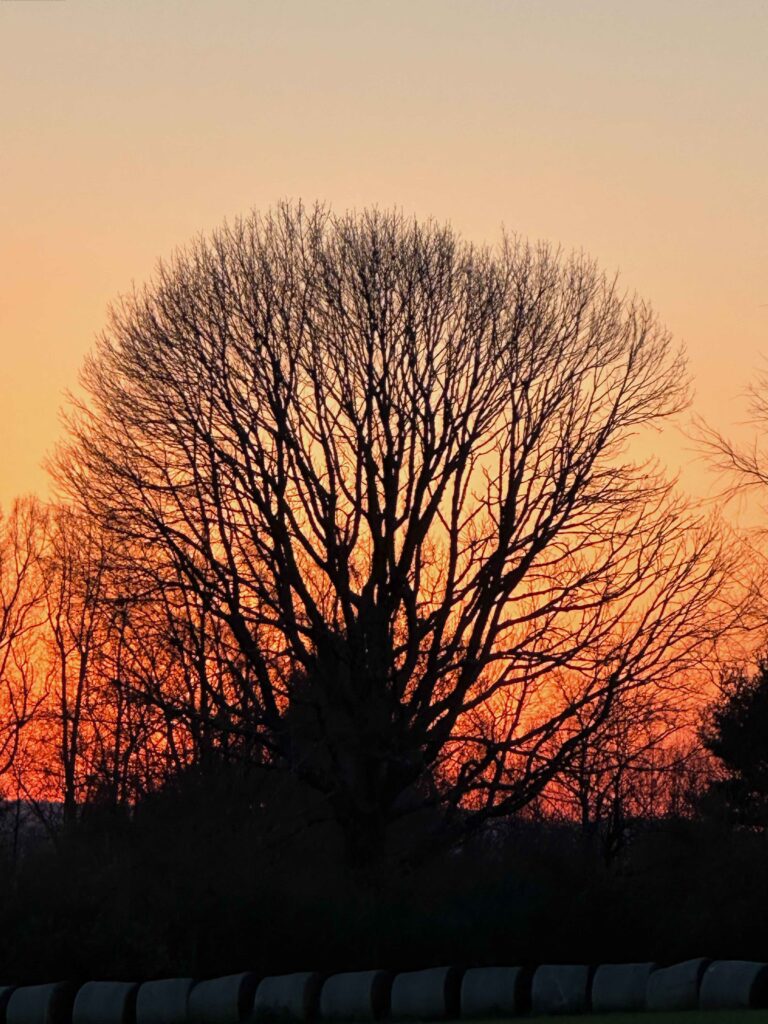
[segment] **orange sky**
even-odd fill
[[[746,417],[741,393],[768,350],[768,8],[767,0],[460,0],[218,0],[39,0],[0,0],[0,504],[30,489],[46,493],[40,461],[59,433],[58,408],[115,294],[149,275],[157,258],[223,218],[288,197],[326,200],[339,209],[376,203],[449,220],[471,239],[494,240],[501,227],[586,250],[652,302],[688,350],[697,392],[695,409],[726,429]],[[707,491],[712,481],[673,431],[659,439],[658,451],[694,492]]]

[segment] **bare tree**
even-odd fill
[[[555,817],[577,822],[586,836],[599,842],[603,857],[609,862],[623,850],[637,826],[677,811],[680,773],[704,752],[696,741],[697,703],[682,699],[678,688],[671,692],[651,684],[638,690],[622,692],[597,730],[586,734],[583,708],[569,727],[580,737],[573,756],[544,792],[544,803]]]
[[[270,763],[289,766],[327,799],[355,849],[371,850],[390,820],[436,800],[467,824],[509,812],[532,800],[608,713],[619,692],[686,669],[739,619],[728,584],[732,566],[714,527],[690,513],[655,467],[634,465],[623,452],[630,435],[680,410],[686,400],[685,362],[647,304],[624,294],[589,261],[507,239],[494,251],[463,243],[451,229],[378,212],[341,216],[284,205],[266,217],[252,216],[197,242],[160,268],[151,284],[118,302],[82,377],[89,399],[75,408],[56,469],[61,484],[178,601],[189,593],[223,624],[239,656],[239,706],[230,693],[211,696],[233,730],[246,727]],[[583,708],[591,709],[584,727],[570,729]]]
[[[157,580],[154,572],[123,579],[121,586],[126,596],[126,628],[123,635],[124,672],[136,697],[161,712],[162,725],[156,731],[164,737],[157,753],[166,759],[166,772],[194,765],[204,769],[209,763],[228,759],[235,749],[239,757],[247,754],[260,715],[247,704],[252,687],[248,679],[249,667],[220,614],[212,612],[210,599],[185,585],[183,578]]]
[[[22,731],[33,719],[45,697],[38,680],[37,646],[39,638],[37,628],[40,624],[43,589],[37,569],[37,561],[45,530],[45,514],[40,505],[32,499],[16,500],[7,517],[0,516],[0,778],[12,768],[19,749]]]
[[[768,428],[768,371],[759,374],[747,390],[747,398],[750,421],[757,431],[751,443],[740,443],[734,441],[699,417],[694,422],[693,436],[714,467],[721,471],[725,479],[724,497],[730,499],[746,491],[754,491],[759,495],[768,488],[768,451],[765,446],[765,435]]]
[[[168,775],[163,771],[165,731],[156,707],[147,701],[144,687],[137,687],[133,669],[136,660],[156,666],[164,653],[158,649],[158,630],[144,630],[135,654],[130,647],[130,608],[141,598],[137,582],[115,572],[107,537],[96,522],[61,504],[50,509],[47,541],[39,559],[44,598],[45,620],[41,631],[43,655],[40,659],[47,677],[44,723],[40,724],[40,753],[37,759],[38,788],[63,800],[64,821],[74,821],[79,804],[96,801],[113,806],[127,805],[152,787],[157,779]]]
[[[94,687],[92,677],[98,649],[105,641],[103,600],[107,567],[104,544],[93,523],[62,506],[50,510],[48,541],[39,561],[45,586],[46,637],[49,704],[49,720],[54,723],[54,749],[45,766],[47,771],[60,776],[59,790],[62,795],[65,820],[71,820],[75,816],[78,797],[83,785],[80,768],[83,757],[84,727]]]

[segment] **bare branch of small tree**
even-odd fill
[[[0,778],[12,769],[18,751],[22,733],[36,715],[44,698],[37,672],[38,627],[40,623],[43,588],[37,569],[37,560],[45,531],[45,512],[33,499],[22,499],[14,503],[7,517],[0,516]]]

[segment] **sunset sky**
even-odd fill
[[[501,228],[586,251],[652,302],[677,339],[686,344],[696,388],[695,411],[729,431],[747,416],[743,392],[768,352],[768,3],[764,0],[644,0],[389,0],[385,3],[330,0],[132,0],[131,4],[73,0],[0,0],[0,505],[22,492],[47,493],[41,461],[59,435],[59,407],[101,325],[110,299],[150,274],[157,259],[223,219],[288,198],[326,201],[338,210],[376,204],[449,221],[471,240],[497,241]],[[658,451],[694,493],[710,490],[712,480],[678,433],[667,431]]]

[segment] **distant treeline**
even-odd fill
[[[702,954],[725,958],[768,959],[764,922],[768,907],[765,833],[734,828],[719,817],[635,822],[634,838],[609,864],[597,842],[576,824],[512,820],[452,851],[442,851],[419,863],[402,863],[395,842],[377,866],[352,871],[345,865],[343,837],[330,821],[299,824],[293,815],[302,801],[270,790],[260,779],[225,770],[212,777],[187,776],[164,793],[147,798],[130,816],[106,809],[83,815],[75,826],[37,843],[13,866],[5,846],[0,914],[0,958],[4,976],[17,982],[99,978],[133,979],[169,976],[214,976],[248,968],[267,975],[311,968],[330,971],[374,967],[403,970],[447,963],[470,965],[553,962],[675,961]],[[282,807],[281,815],[269,806],[270,796]],[[434,822],[413,823],[428,833]]]

